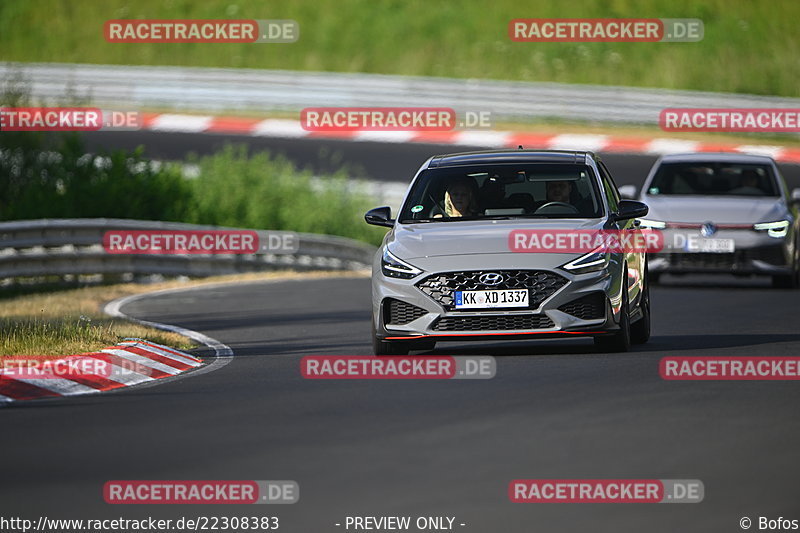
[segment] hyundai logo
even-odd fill
[[[717,227],[711,222],[705,222],[701,227],[700,232],[703,237],[710,237],[714,235],[717,231]]]
[[[497,285],[501,283],[504,279],[503,275],[498,273],[483,273],[478,279],[479,282],[484,285]]]

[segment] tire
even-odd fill
[[[793,263],[793,273],[786,275],[777,275],[772,277],[772,285],[774,288],[785,289],[796,289],[800,288],[800,250],[796,246],[795,257]]]
[[[650,290],[649,292],[650,280],[650,276],[648,272],[645,277],[645,287],[639,305],[642,312],[642,317],[630,326],[630,340],[631,344],[644,344],[649,340],[651,331]]]
[[[620,322],[620,330],[611,335],[601,336],[594,337],[594,343],[597,351],[605,353],[619,353],[629,351],[631,346],[631,328],[629,312],[629,306],[627,286],[623,290],[623,297]],[[627,272],[623,277],[623,283],[627,284]]]
[[[387,341],[379,339],[375,330],[374,323],[373,321],[372,332],[372,342],[374,355],[379,356],[404,355],[408,355],[409,351],[409,347],[408,343],[393,341]]]

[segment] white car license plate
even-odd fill
[[[455,309],[486,308],[528,307],[529,293],[527,289],[511,289],[507,290],[455,291]]]
[[[690,252],[713,253],[733,253],[735,250],[735,241],[732,239],[688,239],[687,242],[686,251]]]

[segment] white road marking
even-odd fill
[[[15,381],[30,384],[63,396],[79,394],[96,393],[101,391],[95,388],[87,386],[77,382],[66,379],[56,378],[35,379],[21,378],[14,378]]]
[[[256,124],[251,131],[251,135],[256,136],[295,138],[308,136],[310,132],[303,129],[301,123],[295,120],[281,119],[266,119]]]
[[[579,134],[565,134],[558,135],[550,139],[548,148],[555,150],[573,150],[602,151],[609,143],[609,137],[605,135]]]
[[[174,375],[182,372],[182,371],[149,358],[121,349],[103,349],[101,352],[115,355],[131,361],[139,365],[148,367],[172,375]]]
[[[511,132],[494,131],[468,130],[468,131],[457,132],[454,136],[450,144],[499,148],[507,146],[511,136]]]
[[[666,154],[691,152],[695,152],[701,146],[701,142],[676,139],[665,139],[655,139],[646,145],[645,153]]]
[[[202,132],[206,130],[210,127],[213,117],[209,116],[180,115],[178,114],[161,114],[147,128],[151,130],[162,131],[197,132]]]

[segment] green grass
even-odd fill
[[[256,68],[312,70],[621,85],[800,96],[800,26],[800,2],[792,0],[578,0],[572,2],[495,0],[490,3],[477,0],[300,0],[265,2],[258,0],[106,0],[3,0],[0,4],[0,60]],[[101,31],[105,20],[118,18],[211,18],[294,19],[300,23],[300,40],[291,44],[113,44],[105,42]],[[706,39],[698,43],[514,43],[507,37],[507,24],[513,18],[564,18],[569,17],[654,17],[703,19]]]
[[[182,220],[186,222],[234,227],[280,230],[338,235],[365,241],[376,245],[381,242],[387,230],[367,225],[362,218],[365,212],[377,204],[360,183],[348,181],[345,171],[314,180],[311,171],[299,169],[285,157],[264,152],[248,154],[246,145],[228,145],[214,155],[191,159],[198,167],[200,176],[190,181],[192,202]]]

